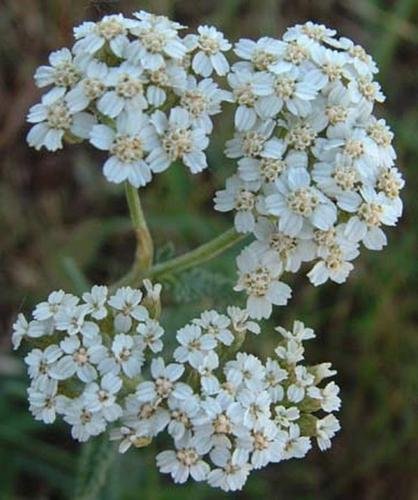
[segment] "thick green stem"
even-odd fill
[[[243,239],[245,235],[237,233],[235,229],[231,228],[212,240],[191,251],[160,264],[154,266],[143,276],[155,279],[174,272],[181,272],[210,260],[222,253]]]
[[[153,241],[147,225],[146,220],[141,205],[137,189],[127,182],[125,188],[127,201],[132,222],[136,237],[137,243],[135,258],[132,270],[136,274],[143,272],[150,268],[152,264],[154,252]]]
[[[76,480],[73,500],[93,500],[101,498],[100,494],[108,478],[111,467],[117,456],[117,450],[113,442],[109,441],[109,434],[107,432],[97,437],[93,438],[87,443],[84,444],[80,458],[78,475]]]

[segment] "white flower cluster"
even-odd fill
[[[50,54],[48,66],[40,66],[35,73],[36,84],[40,87],[53,86],[42,98],[42,102],[29,110],[28,121],[34,124],[27,137],[29,144],[39,150],[44,145],[50,152],[61,148],[63,139],[73,140],[88,139],[98,149],[108,151],[109,157],[102,168],[108,181],[120,183],[126,180],[136,187],[145,186],[151,179],[152,174],[166,170],[173,162],[181,161],[195,174],[208,166],[204,151],[209,143],[208,137],[212,130],[211,116],[220,112],[222,101],[231,100],[231,93],[221,89],[211,77],[213,73],[222,76],[229,72],[229,65],[223,53],[232,47],[214,27],[200,26],[197,33],[181,37],[179,33],[183,26],[164,17],[140,11],[134,14],[134,19],[128,19],[120,14],[103,17],[99,22],[85,22],[74,29],[75,43],[71,50],[64,48]]]
[[[147,355],[161,351],[163,347],[161,337],[164,332],[157,320],[150,317],[159,299],[160,285],[152,286],[150,282],[145,281],[146,295],[129,287],[120,288],[111,297],[106,286],[95,286],[80,299],[61,290],[49,294],[48,300],[37,305],[33,312],[33,318],[29,323],[21,313],[14,324],[12,340],[16,350],[24,338],[30,346],[36,345],[25,358],[31,383],[28,392],[30,409],[35,418],[46,423],[53,423],[58,415],[62,415],[64,420],[71,425],[73,438],[84,441],[105,431],[108,425],[121,417],[123,412],[119,400],[120,392],[129,381],[135,381],[140,374]]]
[[[276,329],[280,336],[273,356],[264,361],[251,354],[239,352],[231,360],[227,352],[236,352],[248,331],[257,335],[261,330],[244,309],[229,307],[226,315],[209,310],[177,332],[177,346],[173,352],[174,361],[167,364],[157,354],[163,350],[162,338],[164,331],[152,313],[158,309],[161,286],[145,281],[146,293],[128,287],[120,288],[111,296],[105,286],[95,286],[80,299],[61,290],[53,293],[33,310],[33,319],[29,322],[20,314],[14,326],[13,342],[16,349],[23,339],[33,348],[25,358],[31,382],[28,392],[30,409],[36,419],[52,424],[58,414],[71,426],[72,436],[81,442],[111,429],[110,439],[119,441],[119,451],[124,452],[130,448],[146,446],[165,429],[173,440],[173,448],[157,454],[157,465],[162,473],[170,473],[175,483],[184,483],[189,477],[232,492],[242,488],[251,470],[292,458],[302,458],[311,447],[311,439],[315,438],[320,449],[325,450],[340,426],[333,412],[340,408],[339,387],[333,382],[322,385],[324,379],[335,374],[328,363],[305,367],[303,341],[315,337],[313,331],[296,321],[291,332],[280,327]]]
[[[310,368],[302,364],[304,357],[303,341],[314,337],[313,331],[304,327],[301,322],[295,322],[292,332],[277,328],[282,338],[275,351],[275,355],[264,362],[252,354],[238,352],[234,359],[222,363],[222,353],[246,330],[259,331],[257,324],[248,320],[248,313],[238,308],[228,308],[228,317],[211,310],[200,317],[177,332],[178,346],[173,355],[177,363],[164,367],[162,360],[154,360],[151,369],[154,381],[140,383],[130,402],[131,420],[126,422],[127,426],[114,436],[154,437],[166,427],[173,440],[173,448],[157,454],[157,464],[161,472],[170,474],[175,483],[184,483],[190,477],[197,481],[207,481],[209,485],[228,491],[240,490],[244,485],[250,472],[287,459],[304,457],[311,447],[311,438],[315,437],[321,450],[328,449],[331,439],[340,428],[339,422],[332,413],[340,408],[339,388],[333,381],[319,388],[324,378],[334,375],[328,362]],[[178,381],[183,371],[187,376],[187,385]],[[321,418],[313,414],[319,411],[326,414]]]
[[[387,241],[381,226],[394,226],[403,211],[399,193],[405,183],[394,163],[396,155],[392,145],[393,134],[383,119],[377,119],[372,113],[375,102],[384,102],[379,84],[373,79],[378,67],[363,48],[346,38],[338,38],[334,30],[310,22],[288,29],[282,40],[264,37],[256,41],[240,39],[233,50],[240,60],[233,65],[228,80],[236,101],[234,138],[226,143],[226,156],[238,161],[238,172],[226,181],[226,189],[216,193],[215,208],[221,212],[235,210],[235,226],[238,232],[253,234],[256,238],[238,257],[239,280],[235,290],[245,290],[248,296],[247,307],[252,317],[257,319],[270,317],[272,305],[285,305],[291,293],[290,288],[279,280],[284,272],[297,272],[303,262],[315,262],[307,276],[314,285],[320,285],[329,279],[338,283],[344,282],[353,267],[352,261],[359,253],[360,243],[370,250],[381,250]]]

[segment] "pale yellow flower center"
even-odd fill
[[[162,143],[164,149],[172,162],[180,158],[184,155],[191,152],[193,145],[192,138],[192,134],[191,130],[177,128],[179,129],[173,129],[168,131],[164,137]]]
[[[110,153],[118,158],[121,162],[126,163],[132,163],[143,159],[144,155],[144,150],[143,145],[141,139],[137,136],[120,136],[115,138],[115,140],[110,150]]]
[[[46,122],[47,121],[48,126],[54,129],[59,129],[66,130],[70,128],[72,124],[72,116],[66,104],[61,101],[57,101],[48,107]]]
[[[271,276],[267,268],[261,267],[250,273],[245,274],[244,279],[245,286],[249,294],[257,297],[261,297],[265,296],[267,292],[271,282]]]
[[[314,194],[310,188],[299,188],[288,195],[288,205],[291,210],[297,214],[303,216],[310,216],[318,205],[319,201],[315,193]]]

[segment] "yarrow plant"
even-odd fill
[[[305,262],[314,263],[307,276],[314,285],[345,281],[362,246],[379,251],[387,242],[381,225],[395,225],[403,210],[399,194],[404,182],[394,163],[396,155],[391,144],[393,135],[385,121],[372,115],[375,102],[383,102],[384,96],[374,76],[378,69],[370,56],[359,46],[330,29],[310,22],[288,29],[281,40],[264,37],[256,41],[241,38],[234,46],[213,26],[200,26],[195,33],[186,33],[179,23],[141,11],[129,19],[120,14],[103,17],[98,23],[86,22],[74,29],[75,45],[51,53],[48,66],[41,66],[34,75],[37,86],[50,88],[29,112],[28,121],[34,124],[26,138],[31,146],[55,151],[67,143],[85,140],[108,155],[102,171],[109,182],[125,184],[127,202],[138,244],[132,269],[114,286],[96,285],[80,297],[58,290],[35,307],[29,320],[21,313],[13,326],[12,342],[16,350],[23,343],[30,385],[28,389],[29,408],[35,419],[51,424],[60,416],[70,427],[73,439],[84,443],[102,434],[111,447],[116,440],[119,452],[145,447],[165,432],[173,443],[155,456],[158,469],[180,484],[191,478],[231,492],[242,489],[250,472],[287,459],[304,457],[314,442],[325,451],[341,425],[333,413],[340,409],[339,387],[328,379],[336,374],[328,362],[312,366],[304,364],[305,341],[315,337],[313,330],[296,320],[291,330],[261,324],[258,320],[271,317],[274,305],[286,305],[292,290],[282,279],[285,272],[297,273]],[[225,103],[234,106],[234,137],[227,142],[225,155],[237,161],[237,172],[226,180],[225,189],[215,194],[215,208],[221,212],[235,211],[234,228],[182,256],[155,265],[153,242],[141,205],[137,190],[174,163],[182,163],[194,174],[207,167],[206,152],[213,129],[212,116],[221,113]],[[155,281],[168,274],[182,272],[217,255],[251,233],[254,237],[237,258],[238,281],[234,290],[247,293],[246,307],[229,306],[222,312],[208,310],[175,332],[160,323],[162,285]],[[267,359],[242,349],[247,334],[275,336],[276,349]],[[176,335],[175,348],[166,348],[164,338]],[[96,463],[102,482],[107,461]]]
[[[337,418],[332,414],[340,408],[339,387],[333,382],[323,382],[336,373],[328,362],[309,367],[304,364],[304,341],[315,337],[313,331],[296,320],[292,331],[276,328],[277,346],[272,357],[262,360],[252,354],[238,352],[225,362],[222,358],[228,350],[237,351],[246,333],[260,334],[260,325],[248,319],[248,311],[228,306],[226,315],[207,310],[176,333],[177,346],[167,363],[162,356],[164,331],[156,316],[161,286],[145,281],[147,292],[127,287],[118,288],[112,295],[106,286],[95,286],[80,298],[61,290],[51,293],[46,301],[37,305],[29,322],[21,314],[14,325],[13,342],[15,349],[25,340],[32,348],[24,358],[31,383],[28,389],[29,409],[35,418],[49,425],[59,416],[70,425],[72,438],[82,442],[110,430],[110,439],[119,441],[119,451],[123,453],[131,447],[144,447],[164,431],[173,438],[173,449],[162,451],[155,458],[162,473],[170,473],[175,483],[183,483],[190,477],[227,491],[242,489],[251,470],[292,458],[302,458],[312,446],[312,438],[323,451],[330,446],[331,439],[340,428]]]
[[[288,29],[281,40],[264,37],[257,41],[242,39],[235,44],[234,51],[239,60],[232,67],[228,80],[236,102],[234,138],[227,142],[225,155],[237,160],[238,172],[226,180],[226,188],[215,195],[215,208],[220,211],[235,211],[235,227],[238,232],[254,234],[256,240],[245,248],[238,258],[239,279],[236,289],[245,291],[248,296],[247,308],[253,318],[269,318],[274,304],[285,305],[291,294],[290,288],[278,279],[286,272],[297,273],[304,262],[314,263],[307,276],[316,287],[329,280],[342,284],[354,267],[352,261],[358,256],[361,244],[371,250],[380,250],[387,244],[382,225],[394,226],[403,211],[399,194],[404,184],[401,173],[394,165],[396,155],[392,145],[393,134],[385,121],[372,115],[374,104],[383,102],[385,98],[374,76],[378,70],[373,60],[362,48],[346,38],[339,38],[334,30],[310,22]]]
[[[40,87],[53,86],[42,98],[42,102],[29,110],[28,121],[35,124],[28,134],[28,143],[37,149],[44,147],[52,152],[61,148],[65,139],[74,140],[88,139],[93,146],[108,153],[109,157],[104,164],[103,173],[109,181],[116,183],[127,181],[135,187],[143,186],[151,180],[152,174],[164,171],[174,162],[182,161],[194,174],[208,167],[204,151],[208,145],[208,135],[212,130],[211,116],[220,113],[222,102],[232,100],[231,93],[221,89],[211,76],[227,74],[229,65],[223,53],[231,46],[215,28],[199,27],[199,35],[180,36],[183,26],[162,16],[155,16],[142,11],[135,14],[135,19],[127,19],[120,15],[105,16],[99,23],[86,22],[74,29],[75,43],[71,50],[65,48],[52,53],[49,58],[50,66],[41,66],[35,73],[36,84]]]

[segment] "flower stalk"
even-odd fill
[[[208,242],[188,252],[162,263],[149,267],[144,267],[138,260],[141,254],[141,248],[142,242],[138,240],[135,262],[131,269],[114,287],[127,286],[139,286],[139,283],[145,278],[149,278],[153,280],[159,279],[171,273],[179,273],[204,263],[216,257],[238,243],[247,236],[237,233],[234,228],[231,228]]]
[[[135,233],[137,243],[134,264],[131,272],[135,275],[142,273],[151,267],[152,265],[154,254],[154,247],[152,238],[143,212],[139,196],[137,189],[127,182],[125,186],[126,197],[131,219]]]
[[[145,276],[154,279],[158,279],[165,275],[176,272],[178,273],[199,265],[212,259],[224,252],[245,238],[245,235],[237,233],[233,227],[208,242],[184,254],[152,267]]]

